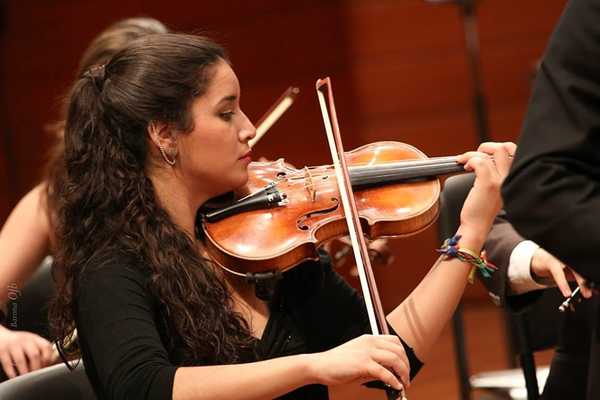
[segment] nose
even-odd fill
[[[256,136],[256,129],[252,123],[247,117],[245,114],[243,114],[244,118],[244,123],[239,133],[240,141],[244,142],[248,142]]]

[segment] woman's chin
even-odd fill
[[[221,186],[218,191],[217,195],[221,195],[226,193],[243,191],[248,183],[248,175],[245,171],[244,173],[227,183],[229,184]]]

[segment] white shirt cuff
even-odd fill
[[[511,294],[522,294],[534,290],[547,288],[548,286],[542,285],[533,280],[531,273],[531,262],[534,252],[539,246],[534,242],[526,240],[519,243],[513,250],[510,256],[508,270],[508,277],[510,284]]]

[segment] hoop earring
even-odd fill
[[[176,161],[176,155],[174,159],[169,159],[165,150],[163,146],[162,145],[158,145],[159,149],[163,158],[168,164],[172,166],[175,165]]]

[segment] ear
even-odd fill
[[[158,148],[163,148],[166,150],[176,151],[176,135],[170,124],[162,122],[156,121],[151,121],[148,126],[148,135],[150,139],[154,144]]]

